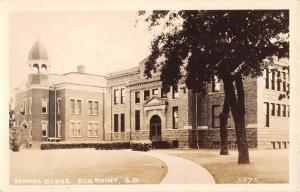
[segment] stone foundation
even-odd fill
[[[214,143],[220,142],[220,130],[218,129],[208,129],[204,130],[189,130],[189,135],[188,142],[189,140],[188,146],[191,148],[197,148],[197,135],[195,134],[198,134],[198,144],[199,148],[212,148]],[[248,143],[249,148],[257,148],[257,128],[247,128],[246,131],[246,135]],[[228,129],[228,141],[232,143],[236,142],[236,136],[235,129]]]

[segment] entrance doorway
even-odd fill
[[[157,115],[155,115],[151,117],[150,122],[150,140],[153,141],[160,141],[161,139],[161,120],[159,116]]]

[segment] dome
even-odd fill
[[[48,56],[46,50],[41,42],[39,41],[40,40],[36,41],[31,50],[29,54],[28,60],[38,60],[42,59],[44,60],[48,60]]]

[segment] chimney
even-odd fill
[[[80,73],[85,73],[85,65],[81,65],[77,66],[77,72]]]

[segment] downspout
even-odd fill
[[[198,141],[199,143],[199,138],[197,129],[198,125],[198,97],[197,99],[198,95],[198,92],[196,92],[196,123],[195,127],[196,137],[196,143],[198,150],[199,148],[199,146]]]
[[[102,121],[103,127],[103,140],[105,141],[106,140],[105,135],[105,121],[104,123],[105,119],[105,108],[104,110],[105,106],[105,97],[104,99],[105,95],[104,93],[105,89],[102,94],[103,94],[103,100],[102,98],[103,102],[103,106],[102,109],[103,107],[102,112],[102,119],[103,123]]]
[[[131,90],[129,90],[129,119],[130,133],[130,142],[132,138],[132,134],[131,136],[132,133],[131,130],[132,132],[131,121]]]
[[[56,93],[56,89],[55,85],[53,85],[54,89],[54,98],[55,102],[54,107],[55,111],[54,112],[54,116],[55,120],[53,121],[55,122],[54,129],[55,127],[54,132],[54,138],[56,138],[57,132],[56,134],[57,124],[57,116],[56,118],[57,114],[56,108],[57,106]]]
[[[112,109],[112,107],[113,109],[112,104],[113,97],[112,99],[113,95],[111,91],[112,89],[110,86],[111,103],[111,107],[110,105],[111,109],[111,141],[113,141],[113,134],[112,136],[113,132],[113,117],[114,119]]]

